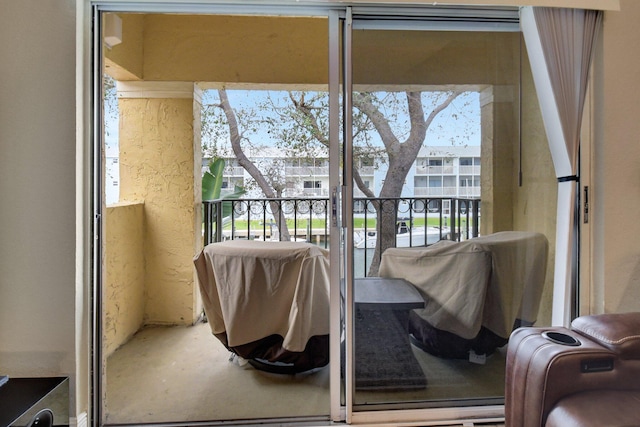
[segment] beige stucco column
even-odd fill
[[[482,211],[481,234],[485,235],[496,232],[513,229],[513,186],[517,181],[517,164],[514,154],[514,144],[518,139],[517,116],[514,115],[514,94],[515,88],[508,86],[489,86],[480,93],[481,120],[481,157],[482,161],[481,188]]]
[[[200,159],[200,120],[201,94],[193,82],[119,82],[117,86],[120,112],[119,138],[120,144],[120,201],[142,201],[144,206],[145,320],[145,324],[191,324],[200,314],[199,295],[195,286],[195,276],[192,259],[201,244],[200,194],[201,190]]]

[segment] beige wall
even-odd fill
[[[521,124],[522,128],[522,141],[519,147],[514,147],[514,163],[518,163],[520,157],[522,161],[522,187],[517,184],[517,172],[514,178],[514,229],[543,232],[549,241],[549,254],[545,281],[537,324],[542,325],[551,325],[556,234],[557,181],[538,102],[533,83],[533,78],[525,55],[522,80],[522,93],[530,96],[523,96]]]
[[[200,216],[196,193],[199,197],[200,168],[195,166],[195,159],[200,157],[199,139],[194,138],[194,84],[189,84],[191,98],[164,98],[164,90],[154,87],[140,87],[138,92],[130,92],[119,101],[120,117],[120,201],[144,201],[144,252],[146,293],[145,324],[191,324],[199,316],[198,295],[195,286],[195,276],[192,259],[198,248],[196,237],[201,235]]]
[[[121,44],[111,47],[105,47],[106,51],[105,56],[105,66],[108,73],[112,76],[118,76],[118,80],[137,80],[142,78],[143,74],[143,57],[144,29],[144,14],[119,14],[118,17],[122,19],[122,40],[126,41],[126,44]]]
[[[5,0],[0,5],[0,98],[0,245],[0,372],[11,376],[68,375],[72,376],[71,397],[75,397],[75,371],[86,364],[86,351],[76,354],[76,313],[83,311],[82,303],[76,304],[77,257],[82,255],[76,252],[76,225],[84,220],[76,216],[76,203],[83,203],[76,195],[76,145],[75,2],[71,0]],[[77,325],[86,332],[88,323]],[[78,283],[81,294],[82,288],[89,283]]]
[[[139,15],[133,20],[126,14],[120,14],[123,18],[123,43],[104,53],[112,64],[118,64],[128,72],[113,73],[114,78],[121,80],[144,79],[148,81],[198,81],[279,83],[303,84],[310,83],[326,83],[328,74],[327,57],[328,22],[326,18],[262,18],[223,16],[168,15],[163,14]],[[139,33],[145,34],[142,40],[145,48],[141,48]],[[251,67],[246,64],[264,64],[260,67]],[[135,35],[130,39],[126,37],[129,32]],[[144,28],[131,29],[141,24]]]
[[[518,108],[518,85],[490,86],[481,93],[482,119],[482,208],[481,235],[508,230],[536,231],[545,234],[549,243],[549,254],[544,288],[537,325],[551,325],[556,229],[557,184],[555,174],[529,64],[524,50],[523,55],[521,85],[522,107],[520,112]],[[519,178],[520,172],[522,180],[520,185]],[[519,135],[519,125],[522,129]]]
[[[118,347],[124,343],[143,325],[145,304],[144,203],[122,203],[107,207],[105,215],[105,281],[103,287],[104,314],[103,327],[103,349],[105,358],[112,354]]]
[[[600,74],[597,78],[602,84],[602,90],[596,102],[597,110],[601,117],[598,121],[594,156],[596,185],[593,200],[596,204],[595,225],[597,229],[594,244],[596,253],[593,258],[597,275],[593,285],[594,298],[592,302],[594,310],[610,312],[635,310],[640,312],[640,245],[637,240],[640,235],[640,222],[637,217],[640,210],[640,105],[637,98],[640,91],[640,56],[635,53],[640,41],[640,1],[622,0],[620,13],[610,13],[605,16],[604,22],[602,63],[599,67]]]

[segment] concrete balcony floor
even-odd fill
[[[293,376],[272,374],[257,370],[249,365],[241,366],[229,360],[230,352],[212,335],[208,323],[199,323],[194,326],[178,327],[148,327],[141,330],[108,358],[106,370],[106,420],[108,424],[133,424],[180,421],[229,420],[302,417],[311,416],[319,420],[327,419],[330,405],[329,390],[329,366],[308,374],[300,374]],[[438,359],[413,347],[414,354],[427,374],[428,387],[417,395],[413,392],[359,392],[356,399],[367,402],[394,401],[399,402],[417,399],[443,399],[490,396],[502,392],[504,381],[504,349],[500,349],[482,366],[463,361]]]
[[[106,370],[106,420],[109,424],[242,419],[306,416],[325,416],[328,420],[329,406],[329,371],[328,366],[311,374],[279,375],[258,371],[249,365],[241,366],[228,360],[230,353],[211,333],[209,325],[204,322],[194,326],[180,327],[145,327],[109,357]]]

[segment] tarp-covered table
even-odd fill
[[[328,251],[310,243],[234,240],[207,245],[194,259],[204,307],[212,332],[230,349],[246,359],[258,359],[271,362],[280,362],[295,365],[294,372],[326,365],[328,360],[329,308],[329,260]]]

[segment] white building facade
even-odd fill
[[[402,197],[480,198],[481,169],[480,160],[480,146],[428,146],[421,149],[406,179]],[[287,198],[325,198],[329,196],[329,161],[327,156],[320,153],[317,157],[295,158],[286,157],[279,149],[265,148],[249,158],[264,172],[268,170],[273,174],[277,170],[277,176],[271,176],[267,179],[285,180],[285,187],[282,194]],[[235,185],[248,187],[247,197],[254,198],[264,197],[262,190],[250,184],[252,179],[248,172],[240,166],[235,158],[225,158],[226,165],[223,177],[223,193],[233,191]],[[358,169],[365,185],[373,190],[374,194],[379,194],[387,172],[387,162],[383,159],[359,159]],[[203,159],[204,169],[211,159]],[[356,191],[355,197],[364,197],[363,193]]]

